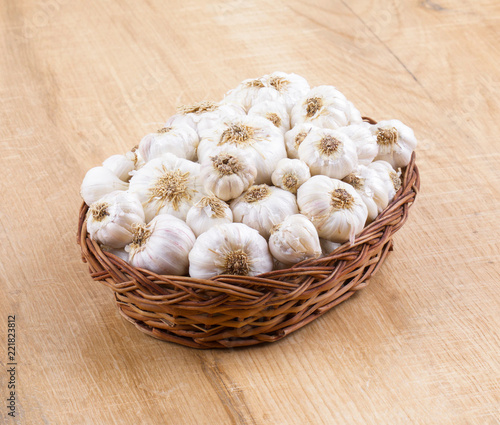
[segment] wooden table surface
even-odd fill
[[[275,1],[241,0],[203,2],[194,0],[136,1],[3,0],[0,9],[0,150],[4,170],[1,174],[0,247],[1,316],[0,337],[0,423],[14,424],[499,424],[500,387],[499,342],[500,75],[499,45],[500,3],[496,0],[367,0]],[[126,151],[171,115],[179,104],[218,98],[244,78],[256,77],[276,70],[299,73],[313,85],[333,84],[346,94],[364,114],[378,119],[398,118],[413,127],[419,140],[418,159],[423,185],[407,224],[395,237],[395,250],[365,290],[304,328],[277,343],[242,350],[200,351],[162,342],[142,334],[119,316],[109,289],[91,280],[74,239],[80,202],[79,186],[86,171],[112,154]],[[7,417],[7,315],[16,315],[16,418]]]

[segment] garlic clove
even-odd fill
[[[301,214],[295,214],[289,216],[282,222],[272,228],[269,240],[269,245],[270,251],[274,258],[285,264],[291,265],[307,259],[318,258],[322,253],[318,234],[314,225],[310,222],[308,218]]]
[[[148,225],[139,224],[134,227],[133,240],[125,249],[129,254],[129,262],[132,266],[142,268],[158,274],[177,275],[187,275],[189,268],[189,253],[193,247],[196,237],[188,225],[181,220],[169,214],[162,214],[153,218]]]
[[[275,186],[295,194],[297,193],[297,189],[306,181],[311,177],[310,170],[306,163],[298,159],[294,159],[284,158],[279,161],[271,177],[272,181]]]
[[[132,226],[136,224],[144,224],[144,212],[140,202],[132,193],[121,191],[116,191],[105,195],[97,201],[90,205],[87,215],[87,230],[91,239],[103,245],[107,245],[111,248],[123,248],[132,241]]]
[[[393,119],[379,122],[371,127],[372,132],[376,137],[378,148],[378,154],[375,160],[382,160],[391,164],[395,169],[407,166],[410,161],[412,153],[417,145],[417,140],[412,129],[398,120]]]
[[[253,184],[257,174],[257,170],[253,164],[246,160],[244,156],[239,153],[234,148],[231,153],[222,151],[215,155],[208,158],[202,162],[200,172],[200,179],[203,183],[204,187],[206,193],[212,193],[223,201],[228,201],[239,196]]]
[[[301,213],[308,217],[317,229],[319,237],[340,243],[348,241],[352,244],[356,235],[362,231],[367,220],[368,210],[361,197],[352,186],[339,180],[334,179],[321,175],[312,177],[301,186],[297,193],[297,201]]]
[[[146,135],[141,141],[139,145],[138,152],[147,162],[160,157],[167,153],[173,154],[180,158],[196,161],[196,151],[199,141],[198,133],[189,126],[184,124],[173,124],[164,127],[156,132]]]
[[[80,193],[86,204],[89,205],[97,201],[105,195],[118,190],[124,191],[128,189],[129,184],[123,181],[112,171],[107,168],[101,166],[92,168],[86,173],[81,186]]]
[[[345,127],[341,127],[337,130],[347,135],[354,143],[356,147],[356,151],[358,158],[358,163],[362,165],[367,165],[371,163],[378,154],[377,137],[372,133],[370,124],[366,122],[360,122],[362,123],[353,124]]]
[[[189,209],[186,218],[186,222],[197,237],[212,227],[220,224],[231,223],[233,222],[233,215],[229,205],[215,196],[205,196]]]
[[[201,163],[222,152],[232,152],[236,150],[250,162],[257,168],[257,175],[255,181],[258,184],[264,183],[271,184],[271,175],[279,160],[286,157],[286,151],[284,143],[283,133],[269,121],[259,116],[245,116],[236,118],[229,118],[220,123],[215,129],[202,133],[200,143],[198,147],[198,156]]]
[[[239,197],[232,201],[230,205],[233,212],[233,221],[243,223],[259,231],[262,236],[268,239],[270,235],[270,231],[273,226],[282,222],[287,216],[298,213],[296,198],[292,193],[273,186],[263,185],[253,185]]]
[[[204,194],[202,183],[199,178],[200,170],[200,164],[178,157],[168,152],[161,157],[152,160],[134,174],[130,181],[130,191],[138,197],[144,208],[147,223],[157,214],[170,214],[181,219],[185,220],[188,211]]]
[[[128,182],[130,178],[130,174],[135,168],[135,163],[133,159],[126,155],[113,155],[106,159],[101,165],[114,173],[119,179],[125,181],[123,182]]]
[[[357,160],[356,147],[349,137],[342,132],[335,130],[319,128],[312,128],[300,145],[298,150],[299,158],[309,166],[312,175],[325,175],[332,178],[341,179],[351,172],[358,164]]]
[[[242,223],[231,223],[214,226],[200,235],[189,254],[189,275],[194,278],[208,279],[217,275],[224,274],[247,276],[253,276],[268,272],[273,269],[273,259],[269,251],[266,240],[255,230]]]

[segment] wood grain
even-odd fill
[[[426,424],[499,424],[500,386],[499,240],[500,176],[500,68],[498,34],[500,3],[490,0],[424,0],[420,1],[356,0],[279,1],[241,0],[202,2],[191,0],[106,1],[20,0],[3,2],[0,11],[0,99],[0,147],[2,155],[0,227],[1,339],[5,342],[7,314],[16,314],[18,361],[18,418],[9,419],[2,400],[0,422],[8,424]],[[218,99],[241,80],[276,70],[295,72],[307,78],[312,85],[334,84],[353,100],[363,114],[379,119],[396,117],[412,126],[420,140],[418,155],[423,187],[407,224],[395,237],[395,250],[366,290],[279,343],[249,349],[201,352],[148,338],[119,317],[108,289],[91,281],[75,243],[80,183],[87,169],[101,163],[109,154],[126,151],[171,114],[177,105],[203,99]],[[0,371],[1,400],[7,398],[7,374]],[[6,343],[0,343],[1,369],[6,370]]]

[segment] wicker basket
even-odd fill
[[[367,286],[369,278],[378,270],[393,246],[392,235],[404,225],[419,188],[419,176],[414,153],[409,164],[402,172],[402,185],[391,204],[369,225],[357,236],[354,245],[346,243],[326,257],[302,262],[288,269],[274,271],[255,277],[222,275],[206,280],[182,276],[157,275],[146,270],[133,267],[114,255],[101,250],[98,244],[88,237],[85,218],[88,207],[83,203],[80,212],[77,239],[81,247],[83,259],[88,263],[92,279],[103,283],[113,289],[120,313],[143,332],[160,339],[196,348],[219,348],[245,346],[276,341],[307,324],[350,297],[357,291]]]

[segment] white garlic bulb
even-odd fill
[[[147,162],[160,157],[166,153],[171,153],[180,158],[184,158],[190,160],[196,160],[196,151],[199,141],[198,133],[189,126],[178,124],[164,127],[156,132],[146,135],[140,142],[138,150],[140,154]]]
[[[212,128],[216,126],[221,119],[231,116],[238,116],[245,115],[245,111],[241,106],[234,104],[219,103],[211,101],[203,101],[190,105],[184,105],[178,108],[178,113],[169,118],[166,124],[167,127],[174,125],[187,125],[199,133]]]
[[[271,271],[273,267],[273,260],[266,241],[257,231],[241,223],[232,223],[214,226],[198,237],[189,255],[189,275],[194,278],[208,279],[214,276],[222,274],[249,276],[254,276]]]
[[[372,162],[378,153],[377,137],[372,133],[370,124],[366,122],[360,122],[362,123],[353,124],[345,127],[341,127],[337,130],[345,134],[354,142],[358,159],[358,163],[362,165],[367,165]]]
[[[284,133],[290,130],[290,118],[286,109],[283,103],[274,101],[264,101],[262,102],[256,103],[252,106],[248,112],[248,115],[255,115],[260,116],[268,120],[279,129]]]
[[[133,242],[125,247],[129,254],[129,262],[132,266],[142,268],[158,274],[179,275],[185,275],[188,273],[189,263],[188,256],[194,244],[196,237],[188,225],[181,220],[169,214],[162,214],[153,218],[148,225],[141,224],[134,226]]]
[[[367,222],[370,223],[387,207],[389,201],[388,194],[388,190],[387,186],[375,170],[361,165],[351,173],[344,178],[343,181],[351,185],[358,193],[367,207],[368,213]]]
[[[289,131],[285,133],[285,142],[287,153],[289,158],[294,159],[299,159],[298,149],[300,145],[309,133],[311,129],[317,127],[311,124],[303,123],[305,124],[299,124],[295,126]]]
[[[249,79],[245,80],[234,89],[229,91],[224,98],[223,103],[232,103],[240,105],[248,112],[251,107],[257,103],[264,101],[275,101],[279,100],[284,103],[288,113],[290,113],[293,107],[310,89],[309,85],[304,78],[296,74],[287,74],[283,72],[276,72],[256,79]]]
[[[292,126],[305,122],[313,124],[320,127],[336,129],[340,127],[356,123],[362,122],[362,118],[360,113],[346,97],[339,91],[335,87],[323,85],[312,89],[296,104],[291,113],[291,122]]]
[[[230,205],[233,212],[233,221],[243,223],[259,231],[262,236],[269,238],[271,228],[275,225],[281,223],[287,216],[298,213],[296,198],[292,193],[273,186],[263,185],[255,185],[251,187],[239,197],[232,201]]]
[[[347,135],[337,130],[318,128],[312,128],[300,145],[298,150],[299,158],[309,166],[312,175],[325,175],[332,178],[341,179],[351,172],[358,164],[357,160],[356,147]]]
[[[200,179],[203,183],[206,193],[212,193],[223,201],[228,201],[239,196],[253,184],[257,174],[257,170],[253,164],[248,161],[234,149],[233,153],[222,152],[208,158],[201,163]]]
[[[103,251],[108,252],[116,256],[124,261],[128,263],[129,261],[129,255],[127,251],[126,252],[124,248],[112,248],[105,245],[101,245],[102,252]]]
[[[385,161],[379,160],[375,161],[368,166],[370,169],[375,171],[385,184],[388,196],[388,201],[389,203],[394,199],[395,195],[400,188],[402,183],[401,178],[401,170],[395,171],[391,164]]]
[[[215,196],[206,196],[202,198],[194,205],[189,210],[186,217],[186,222],[193,231],[197,237],[213,226],[233,222],[233,215],[229,205]]]
[[[355,235],[362,231],[367,218],[367,208],[360,196],[352,186],[339,180],[320,175],[312,177],[299,188],[297,198],[300,212],[310,219],[315,226],[320,237],[336,242],[342,243],[347,241],[354,242]]]
[[[97,201],[90,205],[87,215],[87,230],[91,239],[96,241],[101,244],[106,245],[112,248],[123,248],[132,241],[132,226],[135,224],[144,224],[145,217],[141,203],[134,195],[128,192],[121,191],[117,191],[105,195]]]
[[[394,119],[379,122],[372,126],[372,131],[376,138],[378,146],[378,156],[374,159],[386,161],[396,168],[405,167],[410,161],[412,153],[417,145],[417,140],[412,129],[407,126],[400,121]]]
[[[282,222],[272,228],[269,240],[269,245],[270,251],[274,258],[285,264],[291,265],[307,259],[318,258],[322,253],[318,234],[314,225],[310,222],[308,218],[301,214],[295,214],[289,216]]]
[[[280,188],[295,194],[297,193],[297,189],[306,181],[311,177],[310,170],[306,163],[298,159],[294,159],[284,158],[279,161],[271,177],[274,185]]]
[[[139,146],[137,145],[130,151],[125,154],[126,157],[132,161],[133,161],[134,165],[134,169],[130,173],[131,176],[135,174],[136,171],[144,166],[146,162],[138,150]]]
[[[169,153],[150,161],[134,174],[130,181],[130,192],[135,194],[143,204],[147,223],[157,214],[170,214],[185,220],[188,211],[203,195],[203,187],[199,178],[200,164],[184,159]]]
[[[269,121],[259,116],[246,116],[235,118],[229,118],[220,123],[218,127],[201,134],[201,140],[197,150],[200,163],[221,152],[230,152],[237,149],[241,155],[246,157],[257,168],[256,184],[271,183],[271,175],[275,168],[278,161],[286,156],[283,133]]]
[[[253,104],[254,105],[264,101],[282,102],[286,108],[289,115],[296,103],[306,95],[310,91],[310,86],[304,78],[296,74],[289,74],[279,71],[263,77],[262,78],[266,87],[260,89],[256,95]]]
[[[102,164],[103,167],[108,169],[114,173],[119,179],[126,182],[130,179],[131,173],[135,168],[135,161],[131,156],[126,154],[124,155],[116,154],[118,155],[113,155],[106,159]]]
[[[89,205],[97,201],[105,195],[118,190],[124,191],[128,189],[129,184],[120,179],[115,173],[107,168],[101,166],[92,168],[86,173],[81,186],[80,193],[86,204]]]
[[[327,239],[321,238],[319,239],[323,257],[328,256],[334,251],[341,246],[341,244],[329,240]]]

